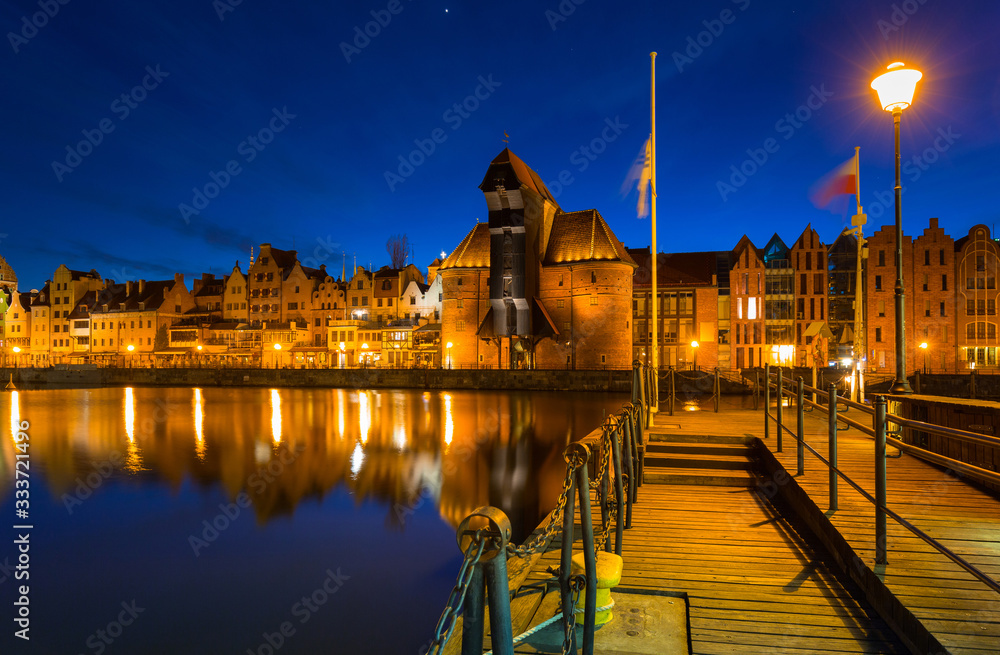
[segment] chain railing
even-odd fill
[[[452,634],[459,612],[463,616],[462,655],[482,654],[485,605],[484,587],[488,593],[493,652],[499,655],[512,655],[514,645],[519,639],[513,638],[506,561],[509,557],[525,558],[545,552],[556,534],[562,539],[558,575],[561,597],[564,655],[577,653],[577,603],[584,590],[582,651],[586,655],[593,655],[596,612],[596,561],[600,548],[621,556],[623,531],[631,526],[632,503],[636,501],[643,468],[643,425],[648,409],[646,390],[656,388],[648,367],[636,363],[633,369],[633,400],[617,413],[608,417],[600,428],[581,440],[567,445],[563,455],[567,465],[565,478],[555,505],[544,522],[546,526],[529,541],[519,546],[508,543],[510,532],[509,520],[501,510],[491,507],[478,508],[463,521],[458,530],[459,545],[465,555],[455,586],[438,622],[429,653],[440,654]],[[581,525],[584,574],[571,574],[576,518]],[[601,513],[601,529],[595,534],[593,523],[591,491],[596,494]],[[488,525],[475,528],[473,523]]]
[[[796,433],[784,425],[782,411],[786,382],[780,369],[772,378],[769,367],[765,366],[764,435],[769,440],[769,424],[772,419],[776,424],[776,451],[782,453],[782,435],[785,431],[797,441],[797,472],[800,477],[804,472],[804,453],[806,449],[829,469],[829,502],[831,510],[838,510],[838,478],[842,479],[875,507],[875,564],[888,565],[887,518],[891,518],[994,591],[1000,594],[1000,583],[981,571],[962,557],[887,507],[886,450],[888,444],[903,452],[962,473],[977,480],[1000,483],[1000,473],[957,460],[904,442],[892,435],[900,435],[902,428],[907,427],[932,434],[946,436],[973,444],[1000,447],[1000,438],[912,420],[887,413],[887,396],[876,396],[872,407],[837,396],[835,384],[830,383],[825,394],[827,401],[824,405],[807,399],[806,392],[824,396],[821,390],[805,385],[801,377],[797,380],[794,396],[798,411]],[[874,439],[875,495],[870,494],[838,467],[837,442],[839,420]],[[826,412],[828,416],[828,457],[824,457],[805,441],[803,408],[807,406]],[[841,415],[837,409],[840,404],[871,417],[871,425]],[[770,412],[770,390],[773,386],[777,393],[775,417]],[[890,424],[900,426],[894,430],[889,428]]]

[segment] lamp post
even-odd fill
[[[12,347],[12,351],[14,354],[14,368],[18,368],[18,363],[19,357],[18,355],[21,351],[20,347],[16,346]]]
[[[132,368],[132,359],[131,355],[134,351],[135,347],[133,344],[129,344],[126,349],[128,351],[129,355],[128,357],[127,368]]]
[[[901,197],[900,170],[900,143],[899,130],[902,111],[911,105],[917,82],[921,79],[922,73],[914,69],[909,69],[901,62],[894,62],[888,66],[888,71],[871,81],[871,88],[875,89],[878,95],[879,104],[884,110],[892,112],[894,127],[895,170],[895,258],[896,272],[895,295],[895,363],[896,367],[895,380],[890,389],[891,394],[912,394],[906,375],[905,363],[906,349],[904,319],[904,306],[905,296],[903,284],[902,261]]]
[[[273,347],[275,351],[275,369],[278,369],[280,351],[282,347],[280,343],[274,343]]]
[[[697,341],[693,341],[690,343],[693,353],[693,364],[694,370],[698,370],[697,361],[697,355],[699,344]]]
[[[928,371],[927,368],[927,356],[928,342],[922,342],[918,347],[923,350],[923,360],[924,358],[923,371],[926,375]]]
[[[454,344],[450,341],[446,343],[447,359],[448,365],[448,369],[452,369],[452,361],[451,350]]]

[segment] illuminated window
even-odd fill
[[[757,318],[756,303],[756,298],[750,297],[752,298],[748,298],[748,307],[747,316],[748,320],[753,320]]]

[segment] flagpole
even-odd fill
[[[656,184],[656,151],[655,112],[655,59],[657,52],[650,52],[651,62],[651,125],[650,148],[651,222],[651,316],[652,350],[651,366],[658,382],[659,349],[658,322],[657,307],[658,303],[657,286],[657,251],[656,206],[657,193]],[[651,414],[658,411],[658,383],[654,382],[650,409]],[[652,415],[649,422],[652,424]]]
[[[859,402],[864,402],[864,375],[862,362],[867,352],[864,321],[865,302],[866,296],[865,292],[866,288],[863,277],[863,249],[865,242],[863,235],[863,227],[866,222],[866,217],[863,213],[860,197],[860,162],[859,153],[860,147],[856,147],[855,162],[856,198],[857,213],[852,221],[857,230],[856,281],[855,288],[854,347],[855,383],[852,392],[852,400]]]

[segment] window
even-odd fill
[[[558,280],[558,286],[563,286],[563,276],[564,275],[560,274]]]
[[[558,299],[557,302],[557,308],[564,308],[564,299]],[[637,301],[634,301],[634,305],[635,303]]]
[[[391,298],[387,298],[387,305],[388,307],[392,307],[393,305],[393,299]]]
[[[456,300],[456,308],[461,309],[464,307],[464,303],[462,298]]]
[[[878,317],[885,317],[885,300],[879,300],[877,305]]]
[[[930,265],[930,251],[927,249],[925,249],[924,254],[924,265]]]
[[[294,311],[298,309],[298,303],[289,302],[287,305],[289,311]]]
[[[597,280],[596,276],[596,272],[592,272],[591,275],[591,282],[592,284],[596,284]],[[602,361],[603,359],[604,355],[603,357],[602,355]]]
[[[967,312],[966,310],[967,315],[975,315],[975,299],[968,299],[967,302]]]
[[[939,252],[939,264],[941,265],[945,265],[945,253],[944,249],[940,249]]]
[[[924,291],[928,291],[929,284],[928,283],[928,275],[924,273],[922,281],[922,290]],[[925,253],[929,253],[929,251],[925,251]]]
[[[294,289],[294,291],[296,294],[300,292],[300,288],[297,284]]]
[[[946,291],[948,290],[947,279],[947,274],[942,274],[942,279],[941,283],[942,287],[942,291]]]
[[[358,297],[354,296],[356,297],[352,297],[352,305],[353,307],[357,307],[358,305]]]
[[[875,279],[875,290],[878,291],[882,290],[882,276],[876,274]]]
[[[590,305],[594,306],[598,305],[598,298],[596,294],[591,294],[590,299]]]
[[[369,304],[369,298],[367,295],[363,296],[362,297],[362,306],[368,306]]]
[[[363,289],[363,281],[364,280],[360,279],[358,280],[357,281],[356,288],[359,290]]]
[[[606,355],[602,354],[601,357],[601,363],[604,364],[606,363]]]
[[[458,277],[456,283],[459,287],[460,286],[463,284],[463,279],[462,277]]]
[[[931,317],[930,301],[925,299],[924,304],[924,311],[925,317]],[[926,251],[924,252],[928,252],[930,251]]]
[[[383,300],[382,298],[378,298],[377,301],[377,307],[382,307],[383,305]]]
[[[135,328],[135,324],[134,320],[130,322],[130,329],[134,329]]]
[[[458,320],[456,323],[456,330],[459,331],[464,331],[465,329],[465,321],[463,320]]]
[[[314,323],[315,327],[320,327],[321,325],[321,319],[316,317]]]
[[[266,281],[273,281],[273,274],[272,272],[268,272],[265,277]]]
[[[996,299],[988,299],[987,302],[987,309],[986,311],[987,315],[996,315]]]
[[[882,328],[880,327],[876,327],[875,330],[875,341],[877,342],[881,342],[882,340]]]
[[[941,317],[947,316],[946,315],[945,302],[940,302],[939,312]]]
[[[885,251],[883,250],[879,250],[878,253],[878,266],[885,266]]]

